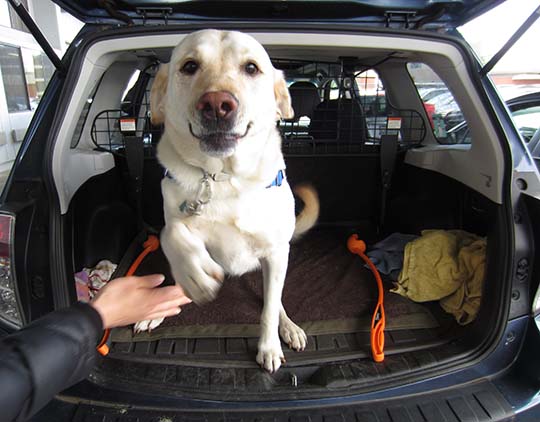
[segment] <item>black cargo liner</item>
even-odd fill
[[[196,367],[249,368],[259,367],[255,361],[258,337],[240,338],[185,338],[130,342],[112,342],[110,357],[135,362],[188,365]],[[281,343],[286,360],[285,369],[302,365],[310,365],[356,359],[371,359],[369,332],[356,333],[309,335],[306,349],[301,352],[291,351],[285,343]],[[420,350],[448,343],[458,337],[458,330],[437,328],[402,330],[387,330],[385,334],[385,355],[388,356],[411,351]]]
[[[316,364],[358,358],[370,358],[369,329],[376,298],[376,284],[369,270],[365,269],[361,260],[347,251],[345,245],[347,229],[319,229],[307,235],[291,248],[289,271],[283,298],[284,305],[292,319],[305,329],[308,336],[307,350],[299,353],[289,350],[286,344],[282,345],[289,366]],[[168,319],[151,333],[133,334],[131,328],[121,328],[113,331],[111,357],[133,361],[216,367],[256,367],[255,358],[257,348],[258,320],[262,306],[262,280],[260,272],[254,272],[235,280],[226,280],[216,300],[200,308],[193,304],[185,307],[183,314]],[[388,291],[392,283],[386,282],[385,306],[387,311],[386,355],[432,347],[446,343],[458,337],[461,330],[450,315],[445,314],[436,303],[418,304]],[[141,275],[163,271],[168,281],[172,279],[165,269],[169,265],[159,250],[145,258],[136,273]],[[124,257],[123,261],[128,262],[132,260],[140,248],[131,247],[128,252],[133,258]],[[326,287],[328,291],[317,293]],[[122,264],[120,272],[126,268]],[[306,253],[309,244],[312,248]]]
[[[306,383],[315,372],[332,365],[368,365],[370,370],[361,377],[365,385],[394,377],[396,369],[410,356],[413,361],[421,356],[433,356],[434,350],[442,351],[441,359],[455,356],[466,351],[482,337],[490,314],[481,311],[478,320],[469,327],[457,327],[454,321],[441,311],[438,304],[427,307],[441,327],[422,330],[388,330],[385,363],[373,364],[365,331],[358,333],[342,333],[310,336],[308,350],[301,353],[289,352],[287,345],[282,345],[288,363],[275,376],[290,376],[289,371],[295,369],[301,383]],[[191,338],[145,339],[132,343],[113,343],[110,356],[105,358],[95,374],[94,382],[129,383],[134,389],[147,387],[139,378],[176,374],[216,371],[226,375],[222,389],[228,382],[237,383],[247,375],[269,380],[266,392],[277,393],[271,387],[274,383],[255,363],[256,336],[229,338],[197,339]],[[458,227],[489,236],[495,220],[494,209],[490,203],[460,184],[443,176],[398,163],[396,182],[390,196],[390,204],[387,225],[389,231],[398,230],[415,234],[424,227],[451,228]],[[352,227],[370,244],[387,234],[375,232],[377,183],[358,186],[358,180],[351,176],[361,173],[367,178],[377,173],[377,157],[292,157],[287,158],[287,174],[291,184],[314,178],[321,197],[321,228],[314,230],[329,230],[340,235],[343,246]],[[88,182],[77,194],[72,203],[74,214],[74,226],[81,237],[77,237],[75,269],[108,258],[118,262],[128,249],[132,249],[128,263],[132,261],[140,249],[127,247],[126,236],[131,232],[132,240],[136,230],[122,186],[122,170],[124,163],[119,159],[117,168]],[[145,160],[144,197],[148,205],[144,207],[146,221],[159,221],[162,216],[160,201],[151,198],[161,199],[157,187],[163,175],[156,160]],[[105,234],[103,222],[111,212],[118,216],[108,222]],[[86,197],[92,197],[96,208],[95,212],[88,208]],[[432,358],[421,358],[415,365],[419,369]],[[99,242],[95,239],[104,235],[117,241]],[[344,191],[336,189],[337,181],[343,181]],[[90,242],[83,241],[89,234],[94,239]],[[406,366],[411,369],[412,361],[407,361]],[[78,216],[85,221],[77,224]],[[438,358],[433,360],[433,364],[440,362]]]
[[[176,397],[188,394],[191,398],[232,401],[286,400],[314,397],[324,397],[373,391],[373,386],[390,385],[402,376],[418,375],[420,371],[427,371],[438,366],[443,361],[457,357],[464,352],[463,345],[458,340],[424,350],[403,351],[397,354],[389,354],[382,363],[376,363],[370,358],[328,362],[317,362],[294,366],[286,365],[274,374],[270,374],[253,363],[244,367],[209,365],[179,364],[168,362],[126,360],[118,356],[101,359],[88,379],[94,383],[121,391],[134,392],[149,391],[162,397]]]

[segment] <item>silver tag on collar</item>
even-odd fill
[[[184,201],[179,207],[180,212],[190,215],[200,215],[202,212],[204,205],[196,201]]]
[[[230,179],[230,175],[225,173],[214,174],[210,174],[206,172],[203,172],[203,176],[200,183],[195,199],[192,201],[184,201],[179,207],[180,211],[189,215],[201,215],[205,205],[209,203],[213,194],[212,187],[210,180],[217,182],[225,181]]]

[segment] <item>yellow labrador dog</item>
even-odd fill
[[[152,122],[165,124],[165,130],[158,147],[158,159],[167,171],[162,183],[164,203],[165,226],[161,235],[161,243],[176,282],[197,305],[215,299],[225,274],[239,275],[262,267],[264,283],[264,305],[261,317],[261,330],[256,361],[268,371],[275,372],[284,361],[279,336],[295,350],[304,350],[307,338],[304,331],[289,319],[281,303],[281,297],[288,263],[289,243],[292,237],[308,230],[317,220],[319,209],[318,199],[314,189],[304,186],[295,190],[306,205],[295,221],[294,199],[285,175],[285,164],[281,149],[281,138],[275,124],[279,117],[292,118],[291,100],[282,73],[274,68],[264,48],[253,37],[237,32],[203,30],[189,35],[173,50],[170,63],[161,65],[151,90]],[[151,329],[161,324],[162,320],[140,321],[134,328],[139,331]]]

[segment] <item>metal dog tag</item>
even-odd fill
[[[180,211],[189,215],[200,215],[202,212],[206,204],[209,203],[212,197],[212,187],[209,179],[212,177],[211,175],[205,172],[202,179],[200,180],[200,184],[195,200],[191,201],[184,201],[179,207]]]

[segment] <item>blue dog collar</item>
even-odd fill
[[[285,179],[285,175],[283,170],[280,169],[277,174],[276,177],[271,184],[266,187],[266,188],[270,188],[276,186],[278,187],[282,185],[283,180]]]
[[[270,188],[276,186],[278,187],[282,185],[284,178],[285,180],[285,175],[284,171],[280,169],[277,174],[275,179],[273,180],[271,184],[266,187],[266,188]],[[168,169],[164,169],[164,177],[174,181],[176,181],[175,177],[170,173]]]

